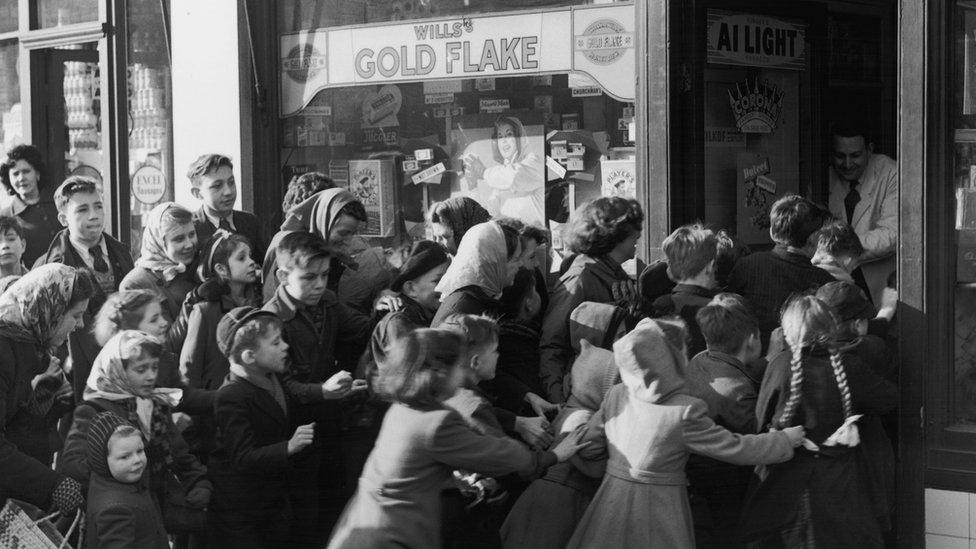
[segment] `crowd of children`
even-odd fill
[[[897,382],[889,350],[896,293],[890,288],[875,305],[849,275],[864,250],[851,228],[799,195],[780,198],[770,210],[772,250],[750,253],[725,233],[697,224],[680,227],[663,241],[664,260],[646,267],[636,283],[622,265],[634,259],[644,215],[636,200],[600,197],[578,209],[562,238],[571,254],[553,267],[547,232],[514,219],[493,219],[470,198],[455,198],[431,207],[430,230],[436,241],[416,241],[403,255],[374,247],[357,235],[367,218],[362,204],[322,174],[306,174],[292,182],[284,205],[287,219],[266,249],[259,219],[233,208],[237,193],[230,158],[205,154],[186,174],[199,211],[161,202],[148,216],[138,259],[105,232],[101,191],[93,180],[71,176],[52,192],[62,229],[28,269],[23,263],[27,234],[17,217],[0,216],[0,488],[0,500],[13,498],[64,513],[87,510],[84,546],[91,547],[487,547],[880,547],[890,540],[894,454],[884,419],[897,404]]]

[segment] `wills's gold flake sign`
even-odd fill
[[[309,104],[321,89],[367,84],[384,85],[399,82],[425,81],[424,94],[436,93],[426,85],[440,81],[459,86],[459,79],[489,79],[501,76],[536,76],[551,83],[551,74],[567,73],[585,76],[607,94],[621,101],[633,101],[635,92],[634,75],[636,56],[634,4],[626,3],[619,5],[569,8],[507,15],[486,14],[460,18],[448,18],[419,23],[384,23],[380,25],[338,27],[285,34],[280,37],[280,76],[281,116],[295,115]],[[458,93],[459,89],[441,89],[439,93]]]
[[[800,70],[805,70],[805,35],[806,25],[763,15],[743,14],[718,10],[709,10],[707,17],[708,26],[707,39],[707,62],[715,64],[766,67],[771,68]]]

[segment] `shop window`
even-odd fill
[[[476,199],[494,215],[505,215],[557,231],[579,204],[605,194],[636,196],[634,126],[634,8],[632,3],[536,2],[495,1],[474,3],[434,0],[407,2],[280,2],[278,16],[281,33],[281,159],[284,183],[297,174],[319,170],[360,196],[370,214],[366,236],[423,238],[425,212],[432,202],[461,194]]]
[[[36,5],[36,19],[38,28],[48,28],[97,21],[99,20],[99,0],[37,0]]]
[[[126,10],[129,35],[127,55],[128,113],[128,133],[131,216],[130,221],[130,246],[134,256],[139,255],[144,218],[156,203],[173,200],[173,152],[171,98],[171,66],[165,30],[166,24],[160,1],[155,0],[128,1]]]
[[[10,32],[18,30],[19,14],[19,4],[18,0],[0,0],[0,33]]]
[[[19,53],[19,47],[15,40],[6,42],[0,42],[0,150],[6,151],[23,141],[23,126],[22,107],[20,99],[20,89],[18,73]]]

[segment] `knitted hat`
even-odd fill
[[[872,304],[859,287],[851,283],[842,281],[835,281],[823,285],[817,291],[815,296],[831,308],[839,320],[844,322],[859,319],[870,319],[875,317],[877,312]]]
[[[111,412],[101,412],[90,421],[87,437],[87,458],[90,469],[94,472],[107,478],[112,476],[107,463],[109,439],[120,426],[132,426],[131,423]],[[133,426],[138,434],[138,428]]]
[[[219,351],[226,356],[230,353],[236,333],[243,325],[250,321],[263,316],[277,318],[274,313],[253,307],[249,306],[244,306],[233,309],[222,317],[218,323],[216,330],[216,339]]]
[[[396,292],[400,292],[404,283],[422,276],[437,267],[449,261],[447,250],[440,244],[430,241],[419,241],[413,247],[408,257],[400,270],[400,274],[393,280],[390,289]]]

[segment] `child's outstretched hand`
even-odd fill
[[[800,446],[805,439],[805,431],[803,426],[793,426],[782,429],[782,433],[786,434],[791,444],[794,448]]]
[[[515,430],[525,442],[534,449],[538,450],[542,450],[548,447],[553,441],[553,437],[549,430],[549,422],[544,416],[530,417],[517,416],[515,423]]]
[[[314,439],[314,431],[315,423],[311,423],[297,427],[293,435],[287,444],[287,454],[290,456],[302,450],[311,445]]]
[[[584,434],[584,429],[578,429],[561,440],[551,451],[556,454],[559,462],[564,462],[575,455],[581,449],[589,445],[589,442],[581,443],[582,438]]]
[[[525,394],[524,400],[528,403],[535,413],[540,416],[546,416],[550,413],[554,412],[558,412],[559,408],[558,404],[553,404],[536,394],[530,392]]]
[[[349,394],[353,387],[353,376],[347,371],[343,370],[335,374],[326,381],[321,386],[324,399],[329,400],[340,399]]]

